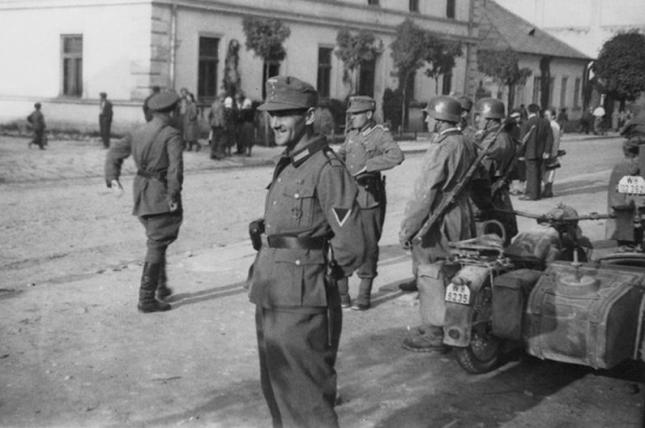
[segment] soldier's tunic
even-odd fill
[[[386,192],[384,179],[380,172],[391,168],[402,163],[404,156],[398,145],[393,139],[388,129],[370,120],[362,130],[352,130],[347,136],[346,140],[340,147],[338,151],[339,156],[344,160],[351,175],[356,179],[358,186],[358,198],[366,242],[365,263],[358,269],[357,274],[359,278],[374,278],[377,274],[377,266],[379,254],[378,242],[381,236],[386,210]]]
[[[177,238],[182,220],[181,194],[183,179],[183,142],[179,131],[169,125],[169,120],[155,116],[150,122],[138,128],[124,139],[113,142],[107,154],[105,165],[105,178],[108,183],[119,178],[123,161],[132,154],[138,171],[133,184],[134,205],[132,214],[138,216],[146,230],[148,250],[146,256],[146,261],[152,263],[162,262],[167,246]],[[178,209],[171,213],[170,201],[177,203]]]
[[[411,240],[421,228],[430,215],[441,203],[446,196],[463,178],[476,156],[470,145],[464,143],[463,137],[457,128],[452,128],[443,131],[431,145],[424,157],[421,174],[415,183],[413,196],[406,206],[400,232],[403,239]],[[437,222],[433,225],[423,237],[420,243],[415,243],[412,248],[413,266],[423,263],[427,264],[449,257],[448,242],[467,239],[474,235],[474,227],[469,200],[469,192],[464,190],[457,198],[451,209]]]
[[[337,287],[325,280],[329,247],[335,261],[347,277],[363,261],[364,241],[356,199],[357,187],[341,160],[328,148],[325,137],[312,137],[304,149],[293,153],[284,153],[277,165],[267,194],[264,219],[266,237],[254,263],[249,293],[250,301],[256,304],[256,325],[263,393],[271,411],[274,426],[313,427],[337,426],[338,422],[334,407],[336,392],[336,373],[334,367],[339,342],[342,317]],[[329,241],[324,249],[286,248],[271,247],[271,236],[297,237],[304,241],[320,240]]]
[[[509,193],[509,189],[510,175],[513,168],[516,154],[516,144],[508,133],[504,130],[499,133],[490,147],[482,163],[491,184],[491,188],[492,204],[493,208],[506,211],[512,211],[513,208]],[[518,230],[516,218],[515,214],[509,214],[496,211],[492,211],[490,218],[500,221],[504,227],[506,232],[506,244],[510,244],[510,239],[517,234]],[[487,147],[491,144],[491,140],[501,125],[498,125],[487,130],[481,144],[483,148]]]

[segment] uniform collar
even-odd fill
[[[449,128],[442,131],[441,131],[439,135],[442,136],[443,136],[456,133],[461,133],[461,130],[457,127],[452,127],[454,128]]]
[[[314,154],[328,146],[327,141],[325,137],[320,135],[312,137],[304,148],[299,150],[295,152],[289,153],[285,150],[281,158],[288,158],[293,165],[293,166],[297,168]]]

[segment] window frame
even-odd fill
[[[218,35],[206,34],[199,34],[197,46],[197,86],[196,90],[198,100],[205,102],[213,102],[218,93],[218,83],[220,47],[221,47],[222,38]],[[215,66],[213,67],[214,73],[213,85],[212,87],[214,91],[212,95],[207,93],[211,87],[209,84],[205,89],[202,77],[202,65],[206,65],[207,63]],[[207,40],[205,39],[216,40],[216,55],[211,55],[202,52],[202,40]]]
[[[446,0],[446,18],[449,19],[456,19],[456,0]]]
[[[563,76],[561,77],[560,98],[560,107],[562,108],[566,107],[566,98],[568,82],[568,76]]]
[[[580,101],[579,103],[581,93],[582,79],[578,77],[575,80],[574,86],[573,109],[577,109],[581,108]]]
[[[419,0],[409,0],[409,11],[413,13],[420,13],[419,6]]]
[[[83,98],[83,33],[73,33],[71,34],[60,34],[60,96],[72,98]],[[66,62],[68,60],[79,60],[78,63],[74,62],[73,72],[75,76],[74,83],[75,88],[67,88],[68,82]],[[66,40],[80,39],[80,52],[66,52]]]
[[[326,45],[318,45],[318,52],[317,76],[316,87],[321,98],[329,98],[331,95],[331,75],[333,55],[334,48]],[[329,56],[328,63],[321,63],[321,52],[327,51]],[[325,76],[321,75],[321,72],[326,75]]]

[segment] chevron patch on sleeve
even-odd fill
[[[338,224],[342,227],[348,219],[351,213],[351,209],[345,208],[339,208],[336,207],[332,208],[333,213]]]

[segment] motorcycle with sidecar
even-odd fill
[[[457,362],[469,373],[484,373],[495,369],[509,350],[523,347],[528,354],[541,358],[605,369],[610,368],[630,358],[641,359],[645,308],[645,254],[643,250],[640,220],[645,218],[645,204],[634,204],[637,240],[632,248],[612,248],[606,245],[594,245],[582,235],[578,222],[584,220],[600,220],[611,216],[597,214],[579,215],[571,208],[563,205],[541,216],[515,211],[520,215],[536,218],[537,224],[535,228],[517,235],[508,247],[502,247],[503,238],[493,234],[486,234],[473,239],[452,243],[452,262],[459,265],[459,269],[445,289],[446,314],[444,328],[444,344],[453,347]],[[642,191],[645,196],[645,181],[631,177],[621,189],[632,194]],[[634,187],[633,180],[643,183],[643,189]]]

